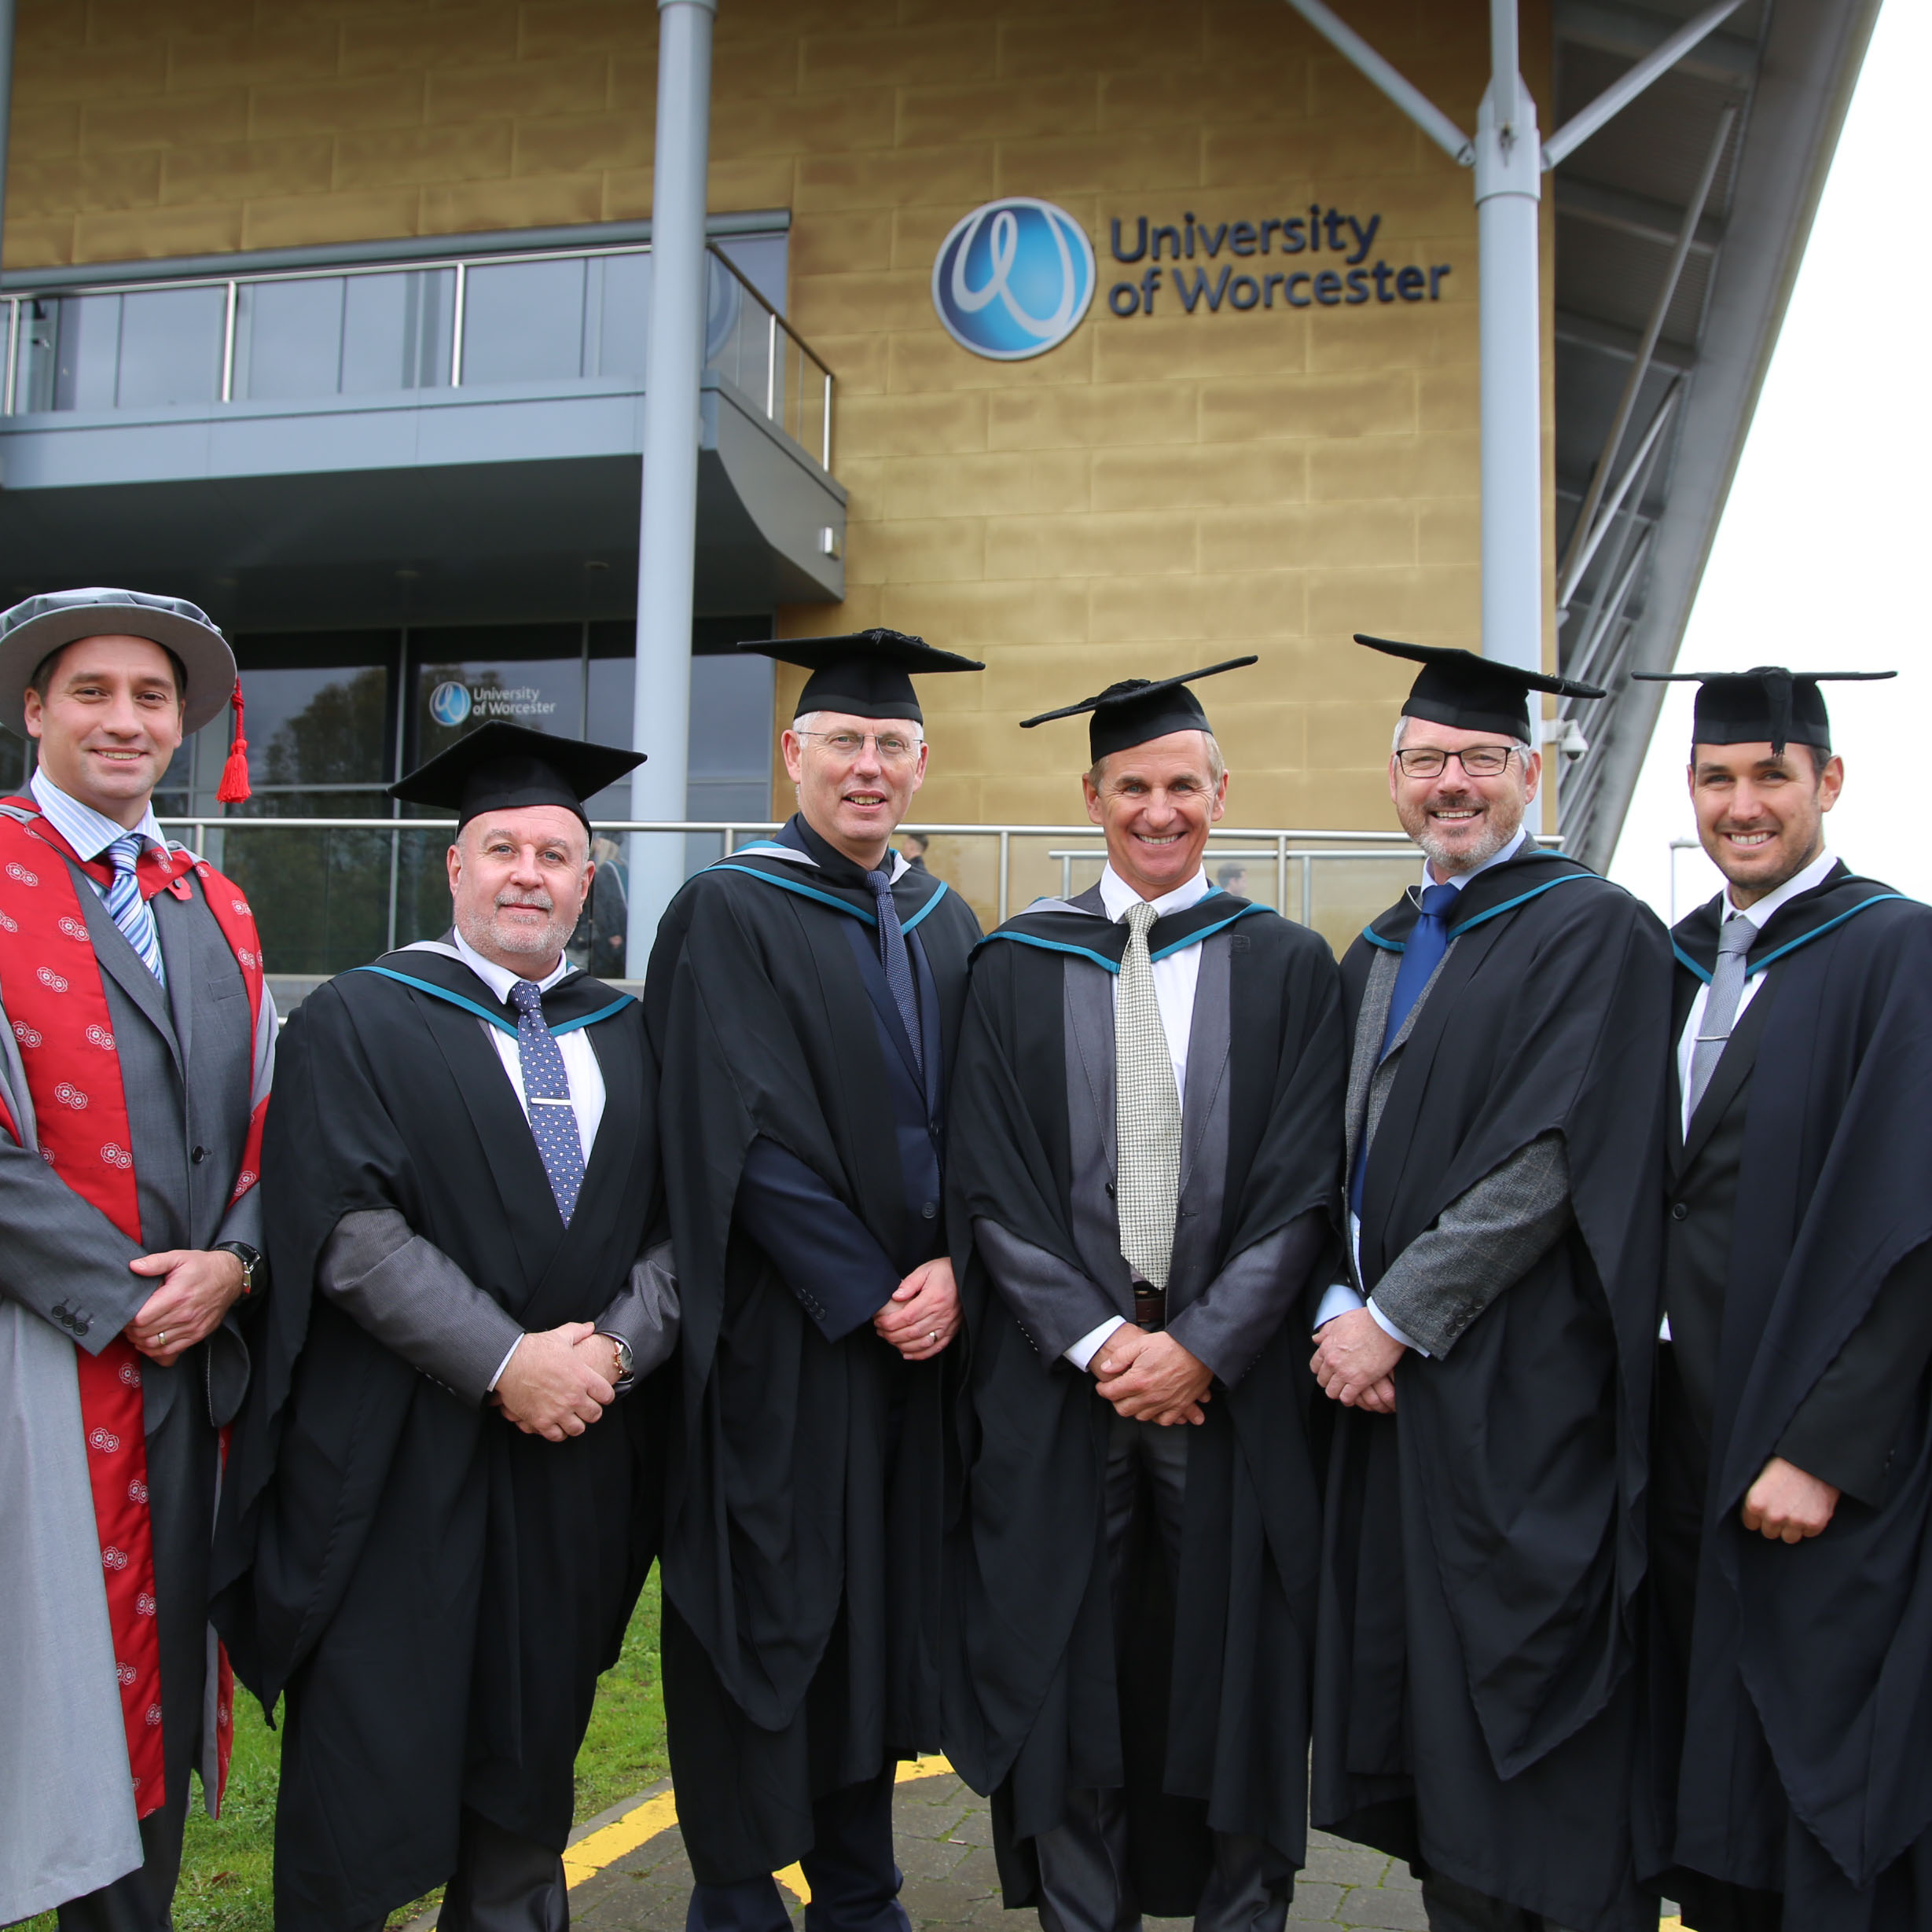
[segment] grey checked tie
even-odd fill
[[[135,869],[143,846],[140,835],[130,833],[113,840],[106,850],[115,871],[105,902],[116,924],[157,982],[165,987],[165,971],[152,906],[141,895]]]
[[[542,1018],[540,986],[526,979],[513,983],[510,994],[520,1016],[517,1031],[523,1087],[531,1127],[562,1220],[568,1225],[584,1178],[583,1153],[576,1113],[571,1102],[567,1073],[558,1043]]]
[[[1118,976],[1115,1010],[1117,1167],[1116,1201],[1121,1252],[1133,1269],[1155,1287],[1165,1289],[1170,1266],[1177,1215],[1181,1137],[1181,1111],[1170,1050],[1155,991],[1147,934],[1158,916],[1152,904],[1137,901],[1124,916],[1130,933]]]
[[[1746,976],[1746,957],[1758,931],[1753,922],[1734,913],[1728,916],[1721,929],[1717,956],[1693,1052],[1690,1080],[1689,1113],[1694,1115],[1707,1088],[1734,1028]]]

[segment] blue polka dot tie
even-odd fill
[[[519,1013],[518,1036],[522,1083],[530,1126],[564,1225],[569,1224],[582,1182],[584,1169],[580,1134],[560,1049],[542,1018],[540,986],[528,979],[518,979],[511,988],[511,998]]]

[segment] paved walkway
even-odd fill
[[[898,1854],[905,1879],[902,1899],[916,1928],[971,1926],[993,1932],[1036,1932],[1033,1913],[1007,1913],[1000,1903],[986,1805],[953,1776],[926,1762],[902,1769],[894,1809]],[[586,1932],[683,1932],[690,1875],[667,1789],[630,1802],[615,1819],[594,1820],[570,1855],[572,1923]],[[1319,1926],[1357,1927],[1378,1932],[1423,1932],[1426,1924],[1417,1886],[1403,1867],[1376,1853],[1316,1833],[1288,1922],[1291,1932]],[[795,1868],[781,1876],[802,1909],[803,1880]],[[1149,1919],[1149,1928],[1184,1927],[1188,1922]]]

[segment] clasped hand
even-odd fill
[[[1211,1369],[1165,1332],[1151,1332],[1126,1323],[1107,1337],[1089,1364],[1100,1394],[1112,1404],[1122,1420],[1151,1421],[1163,1426],[1204,1423],[1204,1406],[1210,1399]]]
[[[1309,1365],[1322,1389],[1332,1400],[1374,1413],[1394,1413],[1397,1405],[1392,1373],[1405,1352],[1405,1345],[1387,1335],[1365,1307],[1340,1314],[1324,1324],[1317,1334],[1317,1347]]]
[[[571,1322],[548,1331],[524,1334],[510,1356],[490,1400],[521,1431],[556,1443],[582,1434],[616,1398],[608,1372],[614,1367],[612,1344],[588,1322]]]
[[[959,1299],[950,1260],[942,1258],[922,1265],[907,1276],[872,1320],[876,1332],[910,1363],[926,1360],[944,1351],[960,1324]]]
[[[130,1269],[140,1276],[162,1276],[159,1285],[122,1332],[138,1352],[161,1366],[171,1366],[186,1350],[207,1338],[219,1326],[242,1291],[244,1274],[241,1260],[227,1251],[175,1250],[138,1257],[129,1262]]]

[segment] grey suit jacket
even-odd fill
[[[272,1082],[276,1016],[265,990],[259,1019],[252,1026],[241,972],[194,879],[185,901],[160,892],[152,905],[168,983],[165,993],[115,925],[91,880],[69,865],[105,989],[128,1111],[142,1236],[136,1243],[58,1178],[32,1149],[0,1140],[0,1293],[20,1303],[88,1352],[98,1354],[155,1292],[155,1280],[131,1273],[127,1264],[138,1255],[175,1248],[206,1249],[229,1239],[262,1246],[259,1189],[229,1205],[252,1115]],[[142,1378],[149,1429],[158,1426],[189,1375],[204,1379],[215,1421],[230,1420],[245,1387],[248,1356],[233,1324],[169,1369],[150,1367]],[[0,1008],[0,1083],[31,1113],[18,1044]]]
[[[1288,1314],[1328,1229],[1320,1215],[1297,1222],[1214,1266],[1229,1167],[1231,935],[1222,931],[1202,942],[1182,1104],[1182,1155],[1174,1243],[1166,1289],[1169,1334],[1229,1387],[1236,1385]],[[1069,960],[1064,975],[1063,1003],[1074,1241],[1085,1269],[1078,1271],[983,1218],[974,1229],[992,1276],[1032,1343],[1043,1355],[1059,1355],[1111,1316],[1133,1320],[1133,1279],[1121,1252],[1113,1188],[1117,1176],[1114,979],[1100,969]]]
[[[1564,1234],[1572,1220],[1567,1153],[1561,1135],[1552,1133],[1535,1139],[1449,1204],[1431,1227],[1402,1251],[1375,1287],[1372,1299],[1382,1313],[1431,1356],[1445,1356],[1468,1327]],[[1375,1137],[1407,1043],[1442,970],[1440,964],[1384,1054],[1380,1050],[1400,963],[1398,954],[1378,950],[1371,967],[1354,1042],[1346,1103],[1347,1171],[1352,1176],[1360,1148],[1372,1155]],[[1350,1263],[1358,1292],[1363,1289],[1351,1243]]]

